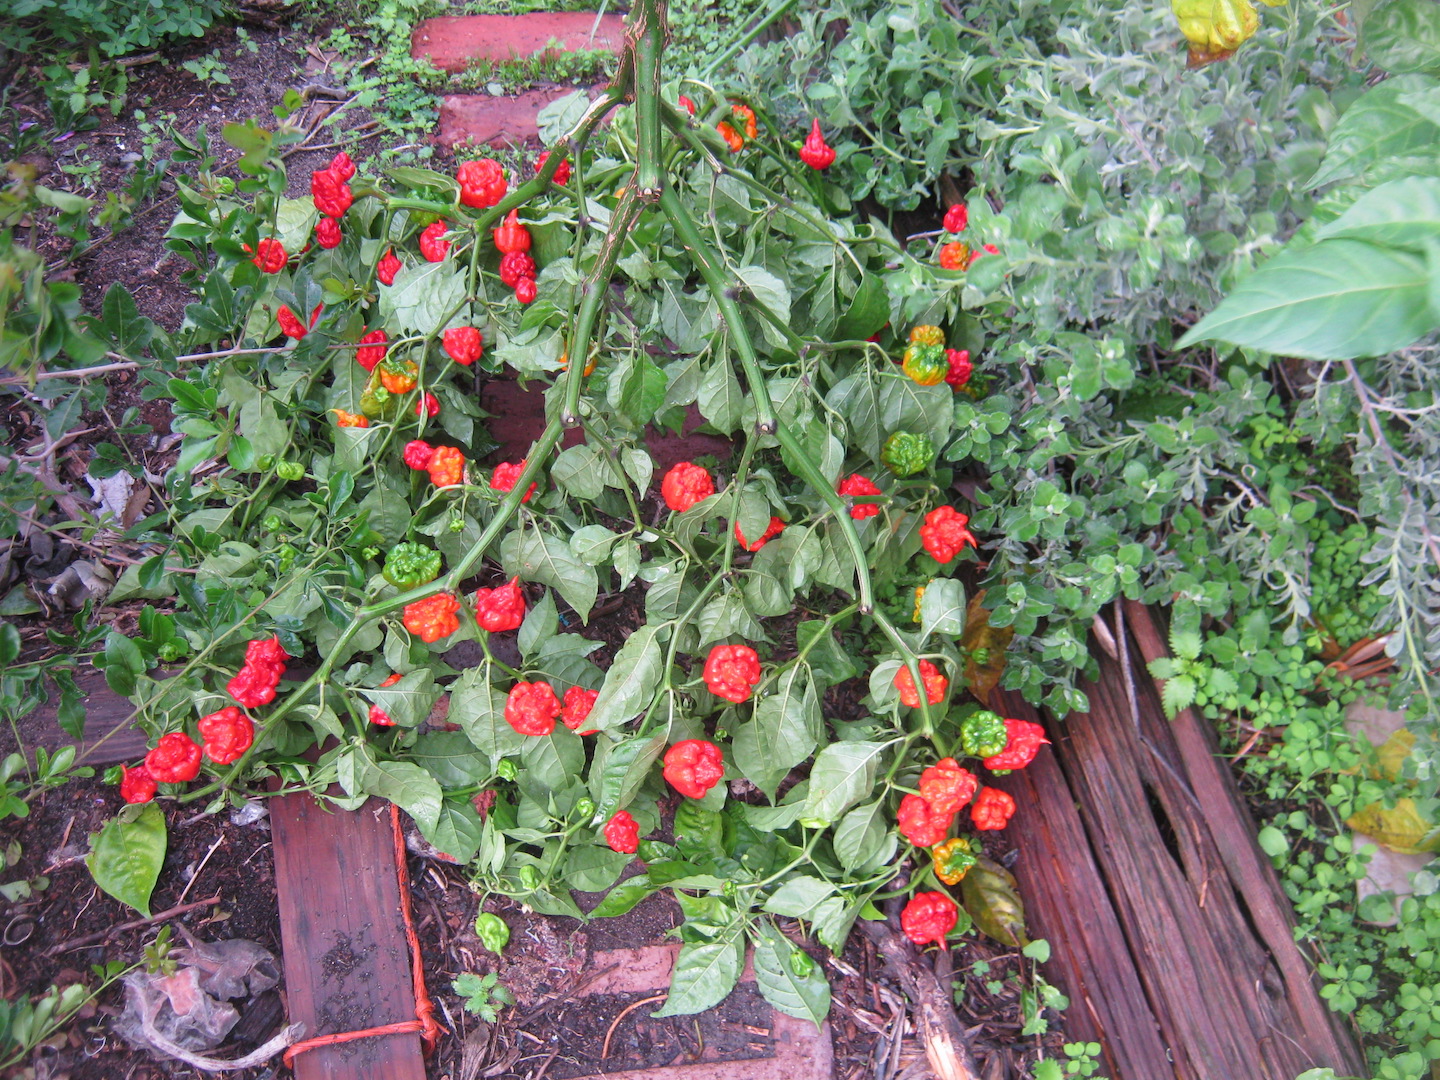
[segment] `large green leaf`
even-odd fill
[[[375,762],[366,761],[359,777],[359,788],[367,793],[388,799],[410,815],[425,835],[434,835],[440,817],[442,798],[440,786],[432,776],[419,766],[410,762],[383,761]]]
[[[466,293],[466,275],[448,258],[440,262],[407,266],[397,273],[393,286],[380,289],[379,303],[382,321],[392,334],[409,334],[430,335],[441,327],[442,322],[464,302]]]
[[[1324,360],[1380,355],[1410,345],[1437,325],[1428,303],[1429,276],[1421,256],[1350,239],[1336,239],[1281,253],[1245,280],[1178,343],[1181,349],[1211,339],[1285,355]]]
[[[519,754],[526,738],[516,731],[503,717],[505,696],[491,686],[487,665],[466,670],[452,686],[448,720],[459,725],[468,739],[494,762],[503,757]]]
[[[766,922],[761,924],[753,955],[756,983],[763,997],[777,1009],[788,1015],[814,1022],[819,1030],[830,1009],[831,991],[820,965],[805,956],[772,924]]]
[[[432,672],[428,669],[420,669],[405,675],[399,682],[383,688],[362,688],[358,691],[372,703],[378,706],[399,726],[410,728],[416,727],[427,718],[441,692],[434,684]]]
[[[643,783],[651,767],[665,749],[666,739],[663,731],[647,737],[634,737],[614,744],[604,741],[598,743],[589,778],[591,795],[596,805],[594,824],[600,825],[608,821],[615,812],[627,806]]]
[[[884,849],[891,825],[882,800],[856,807],[844,815],[835,831],[833,845],[836,856],[847,870],[853,870],[869,862]]]
[[[578,776],[584,769],[585,751],[578,736],[568,728],[558,725],[548,735],[527,737],[522,750],[522,759],[528,772],[538,781],[554,792],[562,791],[569,786],[572,777]]]
[[[926,586],[920,602],[921,626],[921,644],[932,632],[958,639],[964,630],[967,601],[962,583],[952,578],[938,578],[930,581]]]
[[[96,885],[105,892],[148,918],[150,914],[150,899],[164,861],[167,847],[166,823],[160,808],[151,801],[138,809],[126,808],[90,838],[91,850],[85,859]]]
[[[834,743],[824,748],[816,758],[810,774],[810,787],[803,820],[827,825],[837,820],[845,810],[872,792],[880,756],[885,748],[882,743],[855,741]]]
[[[421,829],[425,839],[436,848],[462,864],[468,864],[478,852],[484,835],[484,824],[469,799],[444,799],[434,825],[427,830]]]
[[[728,995],[737,982],[743,965],[744,945],[742,939],[697,944],[688,942],[681,947],[672,974],[669,995],[662,1008],[651,1015],[655,1017],[695,1014],[715,1006]]]
[[[534,528],[508,533],[501,545],[501,561],[508,575],[518,575],[523,581],[534,581],[554,587],[566,602],[587,622],[598,592],[598,576],[595,568],[582,562],[573,554],[565,541]]]
[[[1396,74],[1440,70],[1440,7],[1435,0],[1389,0],[1375,6],[1363,22],[1362,43],[1369,58],[1379,67]]]
[[[818,705],[807,666],[793,666],[781,676],[773,693],[766,695],[755,707],[753,719],[740,725],[733,742],[734,764],[773,802],[777,788],[792,768],[805,760],[815,750],[820,719]]]
[[[1434,78],[1412,74],[1391,79],[1374,87],[1353,103],[1334,126],[1322,165],[1307,184],[1309,188],[1360,175],[1368,168],[1386,159],[1433,148],[1440,139],[1440,129],[1413,108],[1399,100],[1402,95],[1431,90],[1440,85]]]
[[[647,625],[629,637],[616,655],[588,719],[588,726],[602,730],[620,725],[632,719],[647,707],[660,679],[664,662],[663,640],[659,626]]]
[[[1338,218],[1316,232],[1316,240],[1346,238],[1360,240],[1380,246],[1422,252],[1428,241],[1440,237],[1440,177],[1411,176],[1382,184],[1362,196]]]

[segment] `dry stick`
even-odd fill
[[[47,951],[46,955],[51,956],[105,941],[113,934],[150,925],[195,909],[214,905],[220,903],[221,895],[217,894],[209,898],[176,906],[147,918],[135,920],[113,926],[106,930],[82,936],[56,945]]]
[[[197,880],[213,854],[224,841],[226,836],[222,833],[208,851],[178,898],[178,903],[184,904],[186,896]]]
[[[610,1026],[603,1043],[601,1061],[609,1055],[611,1040],[618,1026],[629,1013],[642,1006],[663,1000],[668,997],[668,992],[637,1001],[628,1006],[620,1012]]]

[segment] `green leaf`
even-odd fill
[[[921,643],[934,632],[948,637],[958,638],[964,631],[967,600],[962,583],[952,578],[936,578],[927,583],[920,602],[921,624]]]
[[[1194,702],[1196,691],[1196,686],[1193,679],[1187,675],[1178,675],[1165,681],[1163,685],[1162,701],[1167,717],[1172,720],[1184,709]]]
[[[1285,355],[1313,359],[1345,359],[1381,355],[1409,345],[1436,327],[1428,302],[1429,277],[1422,257],[1350,239],[1326,240],[1299,250],[1286,250],[1247,278],[1177,344],[1182,349],[1209,339]]]
[[[792,768],[805,760],[815,750],[820,722],[819,707],[807,667],[791,666],[778,680],[774,692],[765,696],[755,707],[753,719],[740,725],[734,736],[733,748],[734,762],[743,774],[773,802],[777,788]]]
[[[20,655],[22,643],[18,630],[11,623],[0,623],[0,666],[7,666],[13,663]]]
[[[571,551],[567,543],[535,527],[508,533],[501,545],[501,560],[507,575],[519,575],[522,580],[538,582],[556,589],[564,600],[587,622],[598,592],[598,576],[595,568],[580,561]]]
[[[1429,292],[1429,301],[1433,320],[1440,325],[1440,241],[1432,241],[1427,247],[1427,265],[1430,277]]]
[[[775,914],[798,918],[810,919],[814,910],[837,892],[832,884],[815,877],[801,875],[786,882],[772,894],[763,906],[764,910]]]
[[[167,834],[164,816],[157,804],[150,802],[137,809],[127,807],[90,838],[91,851],[85,859],[97,886],[109,895],[140,912],[147,919],[150,915],[150,898],[164,862],[167,846]]]
[[[109,689],[122,696],[129,696],[134,690],[136,678],[147,670],[147,663],[134,642],[124,635],[111,630],[106,636],[104,650],[104,674]]]
[[[564,726],[556,725],[548,735],[527,737],[522,748],[521,758],[531,776],[553,792],[563,791],[583,769],[585,761],[585,750],[578,735]]]
[[[889,819],[882,800],[859,806],[846,813],[835,830],[833,845],[836,857],[847,870],[853,870],[870,862],[885,849],[887,837],[891,835]]]
[[[729,434],[738,426],[742,414],[745,400],[733,367],[725,353],[720,352],[706,370],[700,385],[697,398],[697,406],[702,414],[718,432]]]
[[[360,790],[393,802],[412,817],[422,832],[428,836],[436,831],[441,810],[442,796],[439,784],[422,767],[410,762],[381,761],[375,762],[366,759],[358,779]]]
[[[380,289],[379,304],[382,322],[394,337],[403,334],[430,335],[441,328],[443,321],[461,306],[466,296],[466,275],[449,258],[437,263],[426,262],[407,266],[398,273],[392,286]]]
[[[1024,946],[1021,951],[1024,956],[1042,964],[1049,961],[1052,951],[1048,941],[1044,939],[1034,939]]]
[[[641,354],[630,367],[622,383],[618,403],[619,411],[639,425],[649,423],[664,400],[668,381],[663,371],[647,357]]]
[[[1419,252],[1424,250],[1427,242],[1440,236],[1440,178],[1415,176],[1387,182],[1364,194],[1338,218],[1317,231],[1316,240],[1343,238],[1360,240],[1383,247],[1404,249]]]
[[[444,799],[439,814],[433,826],[427,831],[422,828],[423,837],[438,850],[450,856],[462,865],[470,862],[479,850],[485,826],[469,799]]]
[[[817,755],[809,777],[810,785],[803,820],[826,824],[834,822],[850,807],[872,792],[880,755],[885,749],[884,744],[857,741],[832,743]]]
[[[1435,0],[1391,0],[1374,7],[1363,22],[1361,42],[1368,56],[1377,66],[1396,74],[1440,70],[1440,14],[1437,10]]]
[[[616,743],[603,741],[598,744],[589,779],[591,797],[597,806],[593,824],[601,825],[630,803],[648,775],[653,764],[664,750],[666,743],[666,734],[662,731],[645,738],[635,737]]]
[[[664,662],[662,628],[648,624],[629,637],[616,655],[588,719],[589,726],[602,730],[618,726],[632,719],[647,707],[660,680]]]
[[[440,688],[435,685],[430,669],[424,668],[406,674],[400,681],[384,688],[360,688],[359,693],[372,703],[379,706],[398,726],[409,728],[416,727],[427,719],[441,693]]]
[[[743,940],[682,944],[672,974],[669,994],[662,1008],[650,1015],[656,1018],[675,1015],[690,1015],[704,1011],[716,1005],[726,997],[737,983],[743,965],[744,949]]]
[[[1440,84],[1426,76],[1410,74],[1387,80],[1372,88],[1352,104],[1332,129],[1326,154],[1319,169],[1305,186],[1312,189],[1326,183],[1357,176],[1373,165],[1385,160],[1432,148],[1440,139],[1440,130],[1417,111],[1398,100],[1403,95],[1433,89]]]
[[[543,644],[555,635],[558,629],[558,614],[552,594],[547,591],[539,603],[535,604],[527,613],[517,635],[517,643],[522,656],[529,661]]]
[[[777,318],[779,327],[788,326],[791,314],[791,294],[784,281],[759,265],[740,266],[736,272],[741,282],[748,288],[755,302],[765,307]],[[762,317],[759,321],[763,335],[773,344],[782,347],[786,345],[786,337],[771,320]]]
[[[1289,850],[1289,844],[1283,832],[1274,826],[1265,826],[1258,831],[1257,842],[1264,853],[1273,858],[1284,856]]]
[[[583,845],[571,849],[565,860],[563,877],[570,887],[587,892],[601,892],[611,887],[635,855],[617,852],[600,845]]]
[[[799,950],[772,924],[765,922],[760,925],[758,938],[754,945],[753,963],[757,985],[763,997],[777,1009],[788,1015],[815,1023],[818,1031],[829,1013],[831,991],[820,964],[812,962],[801,966],[795,958]],[[802,976],[795,974],[798,965],[807,973]]]
[[[615,886],[603,900],[590,912],[591,918],[615,917],[626,913],[643,900],[656,892],[662,887],[651,883],[647,875],[641,874],[630,878]]]
[[[874,274],[865,272],[846,312],[838,322],[833,335],[836,340],[863,340],[875,334],[883,327],[889,316],[889,298],[882,279]]]
[[[445,789],[466,788],[480,783],[490,777],[490,764],[464,733],[457,731],[438,731],[419,735],[409,753],[409,757],[427,771]]]

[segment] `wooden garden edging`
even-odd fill
[[[1172,723],[1165,718],[1157,688],[1143,664],[1164,653],[1163,637],[1146,607],[1128,603],[1117,642],[1128,651],[1119,661],[1101,654],[1099,682],[1084,685],[1092,710],[1047,724],[1054,745],[1027,769],[995,782],[1015,797],[1019,808],[1012,824],[1022,853],[1012,869],[1021,885],[1032,934],[1051,941],[1050,977],[1072,1000],[1064,1020],[1067,1036],[1101,1042],[1106,1074],[1115,1080],[1291,1080],[1310,1067],[1329,1066],[1342,1076],[1362,1073],[1362,1058],[1344,1024],[1320,999],[1308,962],[1293,940],[1289,901],[1255,839],[1255,829],[1208,725],[1187,710]],[[992,705],[1010,717],[1039,719],[1017,695],[998,691]]]

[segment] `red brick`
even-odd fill
[[[521,143],[538,137],[537,115],[549,102],[573,92],[573,87],[526,91],[516,95],[496,97],[485,95],[451,95],[443,98],[440,109],[438,142],[451,147],[469,140],[476,145],[487,144],[498,147],[513,143]]]
[[[479,15],[435,17],[420,23],[412,33],[412,57],[427,58],[437,67],[449,72],[463,71],[471,62],[481,59],[501,61],[543,53],[550,50],[552,40],[558,41],[563,50],[602,49],[618,52],[623,42],[623,18],[615,13],[601,16],[597,29],[595,13],[574,12],[538,13],[521,15]]]

